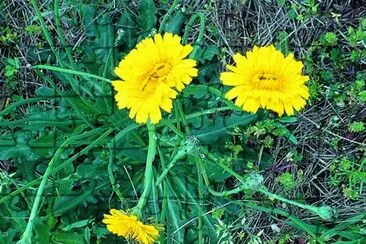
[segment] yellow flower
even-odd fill
[[[116,75],[123,80],[112,81],[112,84],[117,93],[115,97],[119,109],[130,108],[129,117],[133,119],[136,117],[137,123],[145,123],[150,119],[152,123],[156,124],[160,121],[162,117],[160,108],[167,112],[171,112],[172,106],[172,99],[176,98],[177,92],[181,91],[184,87],[192,81],[192,77],[196,77],[198,72],[196,68],[196,61],[192,59],[185,59],[192,50],[192,45],[180,45],[181,37],[166,32],[164,36],[157,34],[152,38],[147,38],[140,42],[119,64],[115,69]]]
[[[118,236],[122,236],[127,239],[136,241],[143,244],[151,244],[155,242],[159,235],[159,230],[155,227],[151,225],[146,225],[139,221],[135,215],[130,215],[123,211],[114,209],[110,209],[110,214],[104,214],[103,224],[104,222],[107,226],[107,229],[114,234],[117,234]]]
[[[309,92],[305,83],[310,77],[302,75],[303,63],[295,60],[293,54],[289,54],[286,58],[281,52],[277,50],[272,46],[260,47],[255,46],[253,50],[247,52],[245,57],[238,53],[233,56],[236,66],[226,65],[230,72],[221,73],[220,78],[224,85],[233,86],[233,88],[226,93],[226,98],[230,100],[236,98],[235,104],[246,111],[254,113],[261,107],[267,109],[277,112],[280,117],[284,112],[288,115],[293,115],[295,110],[299,111],[306,105],[306,101],[309,97]]]

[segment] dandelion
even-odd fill
[[[158,123],[162,118],[162,116],[160,108],[169,113],[171,112],[173,100],[182,89],[191,82],[193,77],[197,77],[196,60],[186,58],[193,49],[191,45],[182,45],[180,36],[165,33],[164,36],[157,34],[152,38],[147,38],[140,42],[119,64],[115,69],[115,73],[122,80],[113,81],[112,84],[117,93],[115,97],[119,109],[127,108],[130,109],[129,113],[129,117],[133,119],[135,118],[137,123],[145,123],[150,119],[153,124]]]
[[[245,111],[254,113],[260,108],[271,110],[278,113],[279,117],[285,113],[288,115],[293,115],[295,111],[299,111],[306,105],[306,101],[309,97],[309,92],[305,82],[309,80],[308,76],[302,75],[303,64],[299,61],[295,61],[293,53],[286,56],[272,46],[260,47],[255,46],[253,50],[247,52],[245,57],[238,53],[233,56],[236,66],[226,65],[230,72],[221,73],[220,78],[224,85],[233,86],[233,88],[226,93],[226,98],[230,100],[236,98],[235,104],[240,107]]]
[[[137,216],[131,214],[127,214],[127,213],[121,210],[111,209],[109,214],[104,215],[103,223],[107,224],[107,229],[114,234],[121,236],[129,240],[133,240],[143,244],[151,244],[155,242],[159,235],[159,230],[155,226],[149,225],[144,224],[138,220]]]

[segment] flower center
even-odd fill
[[[154,89],[157,83],[160,82],[165,82],[166,77],[169,73],[171,70],[171,65],[170,65],[166,63],[159,63],[155,65],[150,69],[150,70],[143,75],[143,80],[140,87],[142,91]]]
[[[256,88],[261,89],[265,89],[269,90],[278,89],[280,84],[276,76],[271,74],[265,73],[255,74],[252,80]]]

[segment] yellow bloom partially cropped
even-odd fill
[[[279,117],[285,113],[288,115],[293,115],[295,111],[299,111],[306,105],[306,101],[309,97],[309,92],[305,83],[309,80],[308,76],[302,75],[303,63],[295,60],[293,54],[289,54],[286,58],[281,52],[277,50],[272,46],[260,47],[255,46],[253,50],[247,52],[245,56],[238,53],[233,56],[236,66],[226,65],[230,71],[221,73],[220,78],[224,85],[233,86],[233,88],[226,93],[226,98],[230,100],[236,98],[235,104],[240,107],[245,111],[254,113],[260,108],[271,110],[278,113]]]
[[[157,34],[152,38],[147,38],[140,42],[119,64],[115,69],[115,73],[122,80],[113,81],[112,84],[117,93],[115,97],[119,109],[130,108],[129,117],[133,119],[135,118],[137,123],[145,123],[150,119],[152,123],[157,124],[162,118],[162,116],[160,108],[167,112],[171,112],[173,106],[172,101],[183,88],[192,81],[192,78],[197,76],[196,61],[192,59],[185,59],[192,50],[192,45],[182,45],[180,36],[165,33],[164,36]]]
[[[159,230],[155,227],[151,225],[146,225],[139,221],[135,215],[129,214],[121,210],[111,209],[110,214],[104,214],[103,224],[104,222],[107,226],[107,229],[114,234],[121,236],[129,240],[133,240],[143,244],[151,244],[155,242],[159,235]]]

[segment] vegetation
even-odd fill
[[[14,1],[5,0],[0,3],[0,75],[0,243],[125,243],[127,239],[113,234],[103,221],[107,217],[120,226],[118,219],[104,216],[114,209],[122,210],[133,225],[153,226],[159,233],[156,241],[162,243],[362,243],[366,238],[366,186],[366,135],[365,130],[366,105],[366,10],[361,1],[315,0],[293,1],[278,0],[274,1],[248,0],[226,1],[171,1],[163,0],[115,1],[93,0]],[[197,75],[174,99],[171,113],[164,112],[158,124],[138,123],[129,117],[129,109],[118,109],[114,96],[116,92],[110,81],[120,80],[113,70],[143,39],[167,32],[182,36],[182,45],[191,44],[193,49],[188,58],[196,60]],[[236,52],[244,55],[255,46],[266,46],[272,44],[286,56],[291,53],[304,64],[303,74],[310,77],[306,84],[310,95],[305,108],[293,115],[280,116],[269,109],[260,109],[254,113],[245,112],[224,96],[231,88],[223,84],[219,74],[227,70],[227,65],[235,65],[233,56]],[[139,231],[140,242],[149,232],[157,235],[154,229],[149,231]]]

